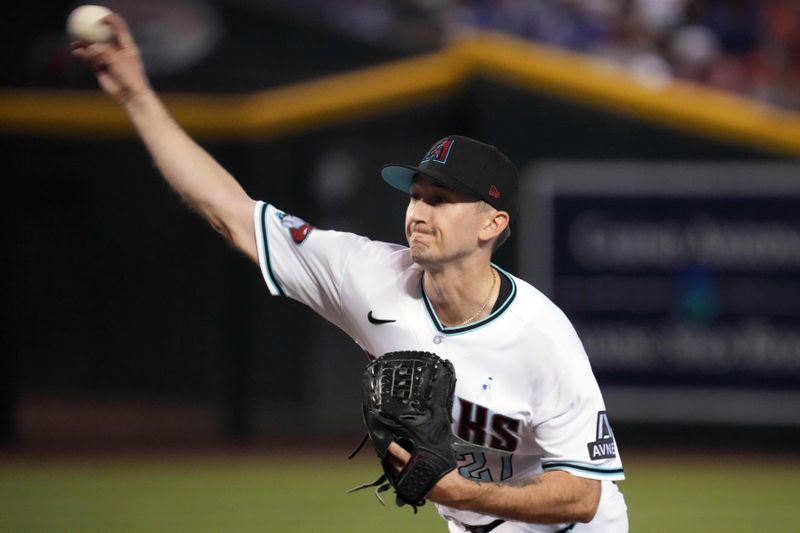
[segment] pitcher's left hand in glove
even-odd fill
[[[415,508],[424,504],[426,494],[446,474],[456,468],[452,429],[452,409],[456,379],[452,364],[429,352],[403,351],[388,353],[367,365],[362,380],[362,413],[369,437],[380,459],[384,474],[374,482],[356,487],[352,491],[376,485],[378,494],[394,486],[397,495],[396,501],[399,506],[410,504]],[[411,453],[410,459],[398,473],[388,449],[393,441]]]

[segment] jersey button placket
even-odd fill
[[[439,335],[437,335],[433,337],[432,342],[437,345],[441,344],[443,340],[443,337]]]

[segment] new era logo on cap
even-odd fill
[[[497,209],[508,212],[513,221],[516,216],[516,204],[518,193],[518,172],[512,162],[495,147],[464,136],[452,135],[438,140],[427,152],[418,166],[403,164],[390,164],[383,167],[381,171],[383,177],[389,184],[407,193],[416,176],[425,176],[441,186],[466,193],[478,199],[483,200]]]

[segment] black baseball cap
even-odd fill
[[[437,141],[422,159],[418,166],[402,164],[389,164],[382,167],[381,174],[384,180],[397,189],[408,192],[416,175],[423,175],[439,185],[468,194],[486,202],[497,209],[508,212],[511,220],[515,219],[517,211],[518,185],[518,171],[512,162],[495,147],[464,136],[451,135]]]

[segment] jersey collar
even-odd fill
[[[517,290],[513,277],[505,271],[492,263],[492,265],[498,272],[502,276],[508,279],[511,285],[511,291],[504,301],[499,306],[495,304],[495,309],[490,315],[479,321],[456,327],[449,327],[441,323],[437,316],[433,307],[425,292],[423,280],[424,274],[420,279],[420,286],[424,304],[430,318],[437,330],[444,334],[452,335],[464,333],[483,327],[497,318],[510,306],[516,295]]]

